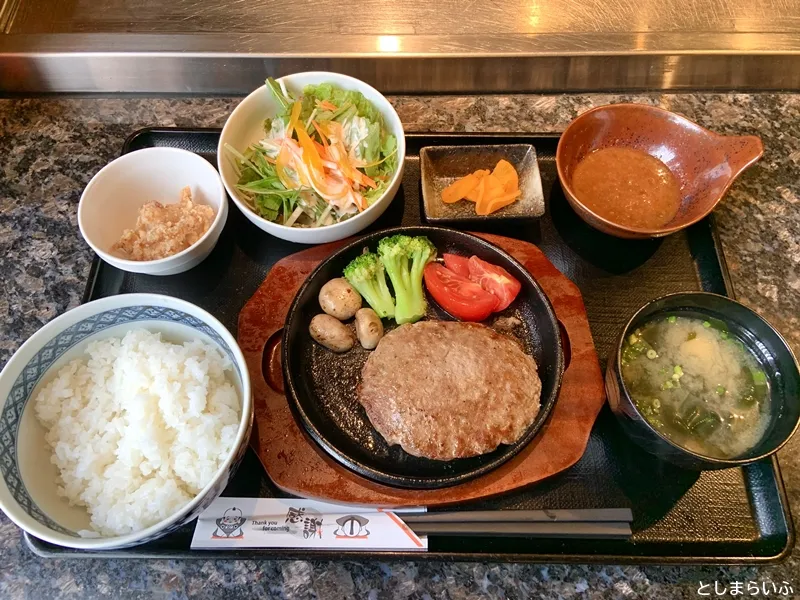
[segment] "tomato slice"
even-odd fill
[[[497,298],[492,294],[486,291],[479,285],[457,274],[438,263],[432,262],[427,265],[424,270],[424,279],[427,289],[435,301],[446,311],[453,316],[463,321],[472,321],[476,322],[484,320],[494,311],[497,304]]]
[[[503,268],[484,261],[476,256],[471,256],[468,261],[469,273],[469,279],[478,284],[485,290],[495,296],[499,301],[494,312],[502,311],[510,305],[521,290],[521,284]]]
[[[469,270],[469,259],[466,257],[454,254],[443,253],[443,258],[445,267],[458,275],[465,278],[469,278],[470,271]]]

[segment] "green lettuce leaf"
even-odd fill
[[[394,153],[397,148],[397,141],[394,135],[387,134],[382,141],[381,152],[382,156],[388,156],[393,153]]]
[[[366,200],[368,205],[370,206],[386,191],[387,183],[383,181],[377,181],[377,188],[364,190],[363,195]]]
[[[364,161],[368,163],[372,163],[377,161],[380,159],[381,147],[381,128],[379,124],[374,122],[367,125],[367,136],[361,143],[361,156]]]
[[[271,92],[279,107],[276,118],[280,118],[285,120],[289,118],[295,99],[290,96],[288,97],[284,95],[279,83],[275,79],[270,77],[266,81],[266,86]]]
[[[278,196],[262,196],[260,195],[255,197],[253,201],[257,214],[271,221],[278,221],[279,212],[282,207],[282,199]]]
[[[301,106],[302,106],[299,119],[301,123],[305,124],[311,116],[313,112],[316,107],[315,103],[314,98],[310,96],[304,95],[301,101]],[[319,111],[316,118],[319,123]]]
[[[334,90],[333,84],[328,83],[316,84],[312,84],[305,87],[303,91],[303,96],[311,96],[321,101],[332,101]]]
[[[304,88],[303,93],[304,97],[312,97],[321,101],[327,100],[333,104],[341,110],[346,104],[352,105],[358,115],[367,118],[368,120],[382,124],[382,115],[364,96],[361,92],[350,90],[345,90],[329,83],[314,85],[309,85]]]
[[[365,168],[365,173],[372,178],[383,176],[392,176],[397,167],[397,142],[395,136],[390,134],[384,134],[381,143],[379,153],[380,158],[376,160],[384,159],[382,163]],[[375,162],[374,160],[367,162]]]

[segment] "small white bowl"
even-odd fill
[[[216,244],[227,220],[228,208],[227,197],[219,176],[213,165],[199,155],[182,149],[154,147],[131,152],[116,159],[99,171],[91,180],[82,194],[78,209],[78,223],[83,238],[103,260],[124,271],[154,275],[170,275],[186,271],[198,264],[208,256]],[[165,204],[179,203],[181,191],[186,186],[191,188],[193,202],[210,206],[215,209],[215,218],[209,230],[194,244],[181,252],[159,260],[143,261],[128,260],[113,254],[111,248],[118,241],[125,230],[135,227],[139,210],[146,203],[156,201]]]
[[[234,338],[220,322],[203,309],[179,299],[155,294],[122,294],[87,303],[65,313],[44,326],[26,341],[12,357],[0,374],[0,509],[17,525],[34,536],[54,544],[80,549],[103,550],[134,546],[164,536],[194,519],[224,490],[246,451],[252,427],[253,403],[248,369],[243,355]],[[212,479],[193,500],[172,516],[144,530],[120,536],[89,538],[79,537],[77,531],[89,529],[89,515],[83,508],[72,506],[57,493],[58,471],[51,461],[52,451],[45,439],[45,431],[36,418],[32,400],[49,377],[70,361],[82,356],[89,342],[110,337],[120,337],[135,327],[162,333],[165,339],[177,343],[198,338],[217,347],[230,358],[234,365],[233,382],[241,399],[241,415],[236,439],[229,454]]]
[[[397,138],[397,169],[386,191],[366,210],[342,222],[317,228],[288,227],[265,219],[256,214],[240,197],[236,187],[238,179],[230,158],[224,148],[227,143],[240,152],[264,138],[263,123],[266,118],[276,115],[278,107],[266,85],[257,89],[244,99],[230,115],[223,128],[218,147],[218,169],[230,197],[248,219],[262,230],[284,240],[307,244],[317,244],[335,241],[354,235],[372,224],[387,208],[397,193],[402,180],[406,148],[403,126],[398,115],[387,99],[373,87],[353,77],[331,72],[305,72],[285,76],[280,79],[289,91],[296,95],[300,94],[305,86],[311,84],[332,83],[344,89],[360,91],[383,116],[386,128]]]

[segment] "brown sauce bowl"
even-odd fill
[[[662,237],[688,227],[708,215],[722,198],[738,175],[764,155],[761,139],[755,136],[725,136],[714,133],[679,115],[657,107],[640,104],[616,104],[594,108],[577,117],[564,131],[559,141],[556,154],[557,171],[565,196],[575,212],[591,226],[603,232],[617,237],[635,239]],[[575,195],[571,186],[574,169],[590,152],[609,147],[625,147],[645,152],[666,164],[680,184],[681,204],[676,216],[663,226],[653,229],[639,229],[618,224],[600,216],[585,206]]]

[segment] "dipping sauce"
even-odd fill
[[[654,428],[680,446],[702,455],[718,458],[734,458],[747,452],[761,440],[768,426],[770,409],[768,379],[753,354],[720,320],[669,315],[658,317],[638,328],[625,339],[622,350],[621,369],[623,380],[630,395],[641,414]]]
[[[589,153],[576,167],[572,179],[572,187],[577,198],[590,210],[601,217],[618,225],[640,229],[652,229],[660,227],[671,221],[677,213],[681,203],[680,188],[678,181],[665,164],[645,152],[623,147],[609,147]]]

